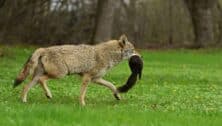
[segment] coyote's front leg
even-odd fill
[[[88,84],[91,80],[91,76],[87,75],[89,74],[84,74],[86,75],[83,75],[82,86],[81,84],[80,95],[80,104],[83,106],[85,106],[85,97],[86,91]]]
[[[47,97],[47,98],[51,99],[52,97],[51,91],[49,89],[46,82],[49,78],[47,75],[44,75],[39,78],[39,82],[41,86],[45,92],[45,94]]]
[[[96,84],[102,85],[110,89],[113,93],[114,97],[118,100],[122,99],[121,98],[118,91],[114,85],[112,83],[105,80],[101,78],[97,78],[99,79],[94,79],[93,82],[98,83]]]

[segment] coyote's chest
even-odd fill
[[[107,73],[107,69],[105,68],[100,69],[97,73],[96,76],[97,77],[102,77]]]
[[[115,66],[115,63],[111,61],[103,67],[98,70],[97,69],[96,77],[103,77],[111,68]]]

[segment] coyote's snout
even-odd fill
[[[126,36],[122,35],[119,40],[113,40],[92,46],[88,45],[68,45],[54,46],[46,48],[41,48],[37,49],[27,61],[18,76],[15,80],[14,87],[18,86],[20,84],[25,80],[28,75],[31,75],[32,77],[31,81],[24,87],[22,94],[22,101],[25,102],[27,101],[27,94],[31,87],[38,83],[41,85],[45,92],[47,97],[50,98],[53,96],[47,86],[46,81],[51,78],[59,78],[64,76],[68,74],[79,74],[82,78],[82,83],[80,91],[80,104],[85,105],[84,97],[86,93],[86,89],[90,81],[109,88],[113,93],[116,99],[120,99],[119,93],[116,87],[111,83],[101,78],[106,74],[109,69],[121,62],[122,60],[127,59],[135,53],[134,46],[128,41]]]

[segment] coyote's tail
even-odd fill
[[[120,93],[124,93],[131,89],[136,83],[137,79],[137,75],[138,76],[140,80],[141,78],[143,66],[143,62],[141,58],[139,58],[141,57],[137,55],[133,55],[130,59],[129,61],[129,65],[132,72],[125,85],[122,86],[117,88]]]
[[[14,88],[21,84],[27,77],[28,75],[32,74],[33,70],[34,71],[38,64],[38,60],[41,55],[41,54],[43,50],[42,48],[38,49],[31,55],[33,56],[30,56],[24,65],[22,69],[14,81],[14,85],[13,86]]]

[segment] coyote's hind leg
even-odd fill
[[[37,82],[39,78],[39,76],[35,76],[26,86],[25,84],[22,94],[22,100],[23,102],[27,102],[27,95],[29,91]]]
[[[52,97],[51,91],[49,89],[46,82],[49,78],[47,75],[44,75],[40,77],[39,80],[40,85],[43,89],[47,98],[51,99]]]

